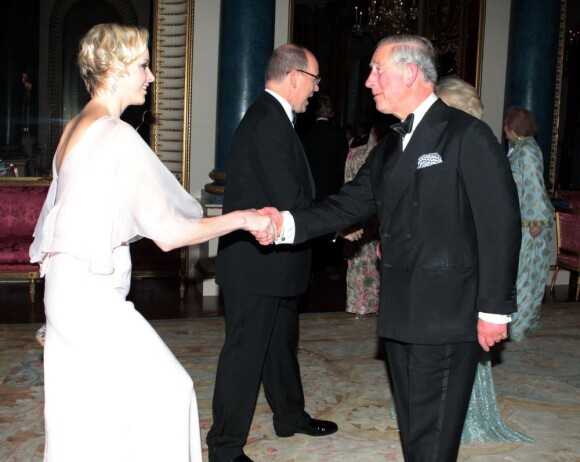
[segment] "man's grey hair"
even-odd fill
[[[415,63],[418,67],[422,75],[424,80],[435,84],[437,81],[436,57],[434,48],[431,42],[425,37],[414,35],[402,34],[400,35],[391,35],[381,40],[377,45],[377,49],[386,45],[393,45],[391,55],[391,59],[393,63],[402,65],[411,63]]]
[[[265,72],[265,82],[272,81],[279,82],[285,78],[287,74],[293,70],[305,70],[308,65],[308,59],[306,50],[303,46],[295,44],[288,44],[279,47],[273,52],[267,64]]]

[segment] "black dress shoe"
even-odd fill
[[[324,436],[332,434],[337,432],[338,428],[336,423],[330,421],[314,419],[310,419],[310,420],[305,426],[298,428],[294,429],[294,431],[289,433],[281,432],[276,431],[277,436],[282,437],[290,437],[297,433],[305,434],[309,436]]]
[[[231,462],[253,462],[253,460],[246,455],[245,454],[241,454],[243,455],[238,456],[230,461]]]

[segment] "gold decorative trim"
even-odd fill
[[[486,7],[486,0],[481,0],[480,4],[479,19],[479,26],[477,46],[477,58],[475,76],[475,87],[480,96],[481,94],[482,79],[483,61],[484,45],[485,29]]]
[[[217,195],[224,195],[225,191],[225,190],[224,186],[211,183],[209,183],[205,185],[204,189],[207,193]]]
[[[561,0],[560,9],[560,17],[558,43],[557,62],[556,68],[555,87],[551,141],[550,158],[547,189],[553,196],[556,192],[557,186],[557,171],[559,158],[558,153],[561,102],[562,90],[563,67],[564,61],[565,42],[566,26],[566,18],[567,0]]]
[[[53,180],[51,178],[39,177],[2,177],[0,180],[0,186],[6,185],[27,186],[49,186]]]
[[[152,52],[152,60],[157,79],[155,85],[152,102],[152,107],[158,123],[153,126],[151,138],[151,147],[178,179],[186,190],[190,191],[190,171],[191,119],[191,101],[192,85],[195,0],[154,0],[154,29],[155,45]],[[189,272],[189,248],[185,247],[181,249],[180,288],[180,295],[183,299],[185,288],[185,280]],[[183,95],[177,96],[181,91]]]
[[[40,273],[37,271],[28,271],[25,270],[21,271],[0,271],[0,281],[28,281],[29,289],[29,297],[30,303],[34,303],[36,294],[36,283],[40,278]]]
[[[295,0],[289,0],[288,13],[288,43],[292,43],[293,41],[293,35],[294,13],[294,4]]]
[[[174,174],[182,179],[184,188],[189,191],[190,146],[190,107],[193,37],[194,0],[155,0],[153,16],[153,36],[155,41],[152,52],[152,60],[156,77],[152,101],[152,107],[155,117],[159,121],[152,127],[151,144],[152,148]],[[178,122],[178,127],[167,122]]]
[[[226,180],[227,174],[226,172],[222,172],[213,170],[209,173],[209,177],[213,180],[224,181]]]

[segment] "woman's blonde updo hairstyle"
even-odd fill
[[[80,74],[90,95],[94,96],[107,87],[107,80],[111,77],[119,76],[126,72],[126,67],[136,59],[146,50],[148,41],[148,30],[141,28],[110,23],[93,26],[80,41],[77,63],[80,69]]]
[[[462,110],[475,117],[481,120],[484,108],[476,89],[471,85],[458,77],[450,76],[441,79],[435,86],[435,94],[448,105]]]

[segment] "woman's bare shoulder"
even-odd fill
[[[94,108],[90,109],[86,108],[68,122],[63,132],[56,151],[56,156],[57,168],[59,168],[63,160],[72,150],[82,138],[90,127],[101,118],[109,116],[108,112]]]

